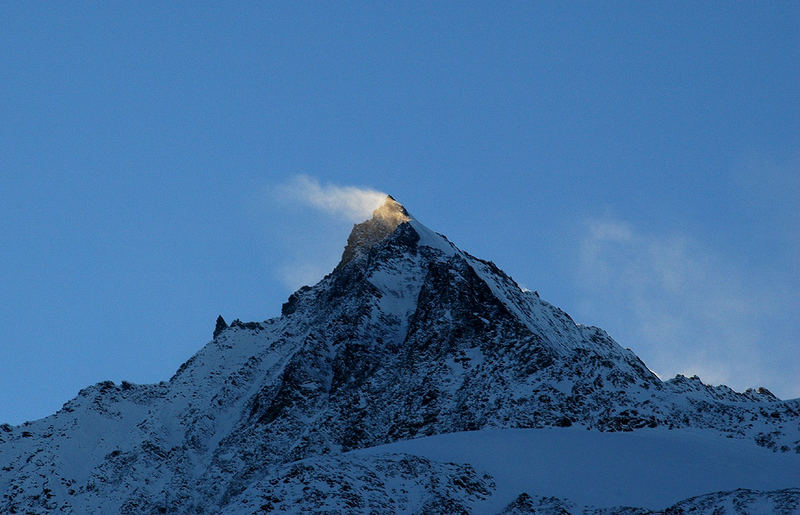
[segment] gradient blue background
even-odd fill
[[[82,387],[105,379],[153,382],[166,379],[210,338],[216,315],[257,321],[275,315],[302,274],[310,277],[334,266],[353,221],[281,198],[278,186],[303,173],[329,184],[369,186],[393,194],[420,220],[473,254],[490,259],[581,322],[602,326],[662,375],[698,373],[707,380],[725,380],[738,389],[763,384],[782,397],[800,397],[798,352],[800,267],[800,75],[800,4],[793,2],[468,3],[299,4],[93,3],[5,4],[0,17],[0,329],[0,421],[17,423],[53,412]]]

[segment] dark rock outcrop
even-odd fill
[[[223,317],[219,315],[216,321],[215,328],[213,334],[213,338],[216,339],[221,332],[228,328],[228,324],[225,321]]]

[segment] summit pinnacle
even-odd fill
[[[339,266],[342,266],[352,260],[360,249],[365,249],[371,247],[393,233],[398,226],[412,219],[406,209],[391,196],[388,194],[383,204],[374,211],[371,219],[355,225],[348,238]]]

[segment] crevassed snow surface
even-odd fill
[[[351,454],[408,453],[441,462],[468,463],[478,471],[490,474],[496,482],[496,493],[484,502],[474,505],[475,513],[497,513],[523,492],[566,498],[578,504],[608,507],[625,505],[657,510],[696,495],[739,488],[773,490],[800,486],[800,455],[771,452],[740,440],[725,438],[707,431],[687,429],[672,431],[660,428],[626,432],[607,433],[587,430],[581,426],[565,428],[486,430],[445,434],[403,441],[355,451]]]

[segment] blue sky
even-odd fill
[[[15,423],[49,414],[87,385],[106,379],[149,383],[164,380],[210,338],[216,316],[258,321],[275,315],[292,289],[334,267],[354,220],[306,204],[285,193],[301,174],[325,187],[359,186],[391,193],[421,221],[477,256],[492,259],[522,284],[569,312],[577,321],[603,327],[662,376],[697,373],[710,383],[725,382],[739,389],[763,384],[782,397],[800,397],[800,300],[800,6],[795,2],[463,3],[226,4],[90,3],[6,6],[0,24],[0,203],[2,264],[0,268],[0,420]]]

